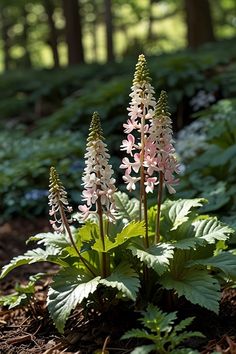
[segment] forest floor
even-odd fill
[[[48,276],[44,281],[40,281],[36,287],[36,291],[33,301],[26,307],[9,310],[0,306],[0,354],[76,354],[99,354],[118,353],[123,354],[128,353],[139,343],[135,340],[125,341],[120,340],[121,335],[127,330],[137,325],[136,321],[138,316],[134,311],[126,312],[122,305],[118,305],[112,310],[106,311],[102,314],[95,312],[87,311],[85,316],[83,309],[78,307],[69,318],[64,335],[60,336],[55,329],[47,313],[46,304],[47,286],[51,280]],[[222,293],[219,316],[197,306],[187,305],[178,310],[183,317],[196,316],[194,324],[194,330],[199,330],[205,335],[204,339],[193,339],[185,345],[199,350],[201,354],[207,354],[216,351],[220,353],[236,354],[236,289],[225,289]],[[0,267],[9,262],[12,257],[22,254],[29,247],[24,243],[28,237],[42,231],[48,231],[49,227],[48,223],[45,219],[29,220],[16,219],[0,226]],[[12,292],[16,283],[25,285],[29,275],[44,272],[56,273],[57,268],[46,262],[27,266],[23,266],[15,270],[0,283],[0,294],[8,294]]]

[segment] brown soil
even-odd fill
[[[132,311],[126,312],[122,305],[118,305],[111,310],[99,314],[88,309],[77,308],[69,318],[64,335],[60,336],[55,329],[48,315],[46,304],[47,286],[50,281],[49,277],[37,285],[34,298],[28,306],[20,309],[7,310],[6,308],[0,308],[0,354],[73,354],[86,354],[129,353],[134,346],[138,343],[134,341],[121,341],[120,337],[127,329],[136,326],[137,315]],[[206,339],[191,340],[187,345],[193,348],[198,348],[202,354],[206,354],[214,352],[236,354],[236,289],[228,289],[223,291],[222,295],[220,316],[217,316],[199,307],[187,306],[179,309],[184,317],[195,315],[194,329],[205,333]],[[48,231],[49,227],[47,221],[41,219],[32,221],[18,219],[0,226],[0,266],[8,263],[11,258],[24,252],[29,246],[25,246],[25,240],[30,236],[38,232]],[[50,271],[50,273],[56,272],[56,267],[46,263],[42,263],[35,265],[24,266],[15,270],[0,283],[0,293],[5,294],[11,292],[16,283],[25,283],[29,275],[40,272]]]

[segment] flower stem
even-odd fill
[[[143,112],[141,122],[141,141],[140,162],[140,220],[144,219],[145,225],[145,233],[144,244],[145,248],[149,248],[148,231],[148,226],[147,207],[147,200],[144,182],[145,184],[145,170],[143,165],[144,161],[145,149],[145,142],[146,144],[145,137],[144,129],[145,123],[145,107],[142,103],[142,108]]]
[[[101,266],[101,274],[104,279],[107,275],[107,262],[105,248],[105,239],[104,235],[103,218],[103,214],[102,210],[101,197],[99,196],[97,200],[97,212],[99,221],[100,235],[102,243],[103,251],[100,256]]]
[[[60,200],[59,203],[59,209],[61,217],[62,222],[66,230],[69,237],[71,243],[78,255],[81,261],[84,265],[90,272],[93,276],[97,276],[96,275],[89,266],[86,261],[82,256],[75,243],[70,229],[68,221],[66,217],[65,212],[62,205],[61,204]]]
[[[160,216],[161,206],[163,190],[164,176],[163,172],[160,172],[159,175],[159,185],[157,197],[157,207],[156,224],[155,242],[157,244],[160,240]]]

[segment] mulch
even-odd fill
[[[120,338],[127,329],[136,326],[137,315],[132,311],[128,312],[121,304],[101,314],[90,309],[76,308],[69,318],[64,335],[59,335],[49,317],[46,306],[47,288],[52,278],[48,277],[38,282],[33,300],[26,307],[9,310],[0,306],[0,354],[99,354],[118,353],[123,354],[128,353],[139,343],[135,340],[121,341]],[[215,351],[219,353],[236,354],[236,289],[228,289],[222,291],[222,296],[219,317],[199,307],[185,306],[183,313],[184,317],[195,315],[194,330],[198,330],[205,334],[206,338],[202,339],[191,340],[187,345],[199,350],[203,354],[209,354]],[[0,226],[0,267],[7,263],[11,258],[21,254],[30,247],[24,243],[28,237],[37,233],[49,230],[48,221],[43,219],[29,220],[15,219]],[[0,294],[7,294],[12,292],[16,283],[24,284],[30,275],[40,272],[48,272],[53,273],[57,271],[57,267],[47,263],[40,263],[32,265],[20,267],[0,282]]]

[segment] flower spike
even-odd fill
[[[67,220],[67,222],[71,222],[71,219],[66,217],[66,214],[71,213],[72,211],[72,207],[70,207],[68,201],[67,196],[67,192],[66,192],[64,187],[55,168],[51,167],[50,171],[49,186],[49,206],[51,207],[49,211],[49,215],[54,217],[53,218],[55,219],[49,221],[52,225],[53,229],[59,233],[63,232],[65,228],[64,221],[64,216],[65,216]]]
[[[109,221],[114,222],[115,220],[115,207],[113,194],[116,190],[115,185],[115,180],[112,176],[113,172],[112,168],[109,162],[110,155],[108,153],[107,146],[104,142],[103,132],[101,127],[100,118],[97,112],[95,112],[92,117],[87,144],[85,158],[85,165],[86,165],[82,179],[83,180],[84,190],[82,193],[82,200],[86,202],[86,204],[78,206],[85,221],[91,213],[98,213],[97,206],[98,199],[100,201],[103,213],[108,217]],[[91,210],[94,205],[96,210]]]
[[[156,177],[152,178],[153,169],[146,169],[151,162],[146,160],[147,157],[145,144],[147,136],[149,132],[150,125],[156,103],[154,96],[154,89],[151,84],[151,80],[145,57],[142,53],[138,58],[134,75],[133,85],[131,88],[132,91],[130,95],[131,99],[130,106],[128,109],[129,113],[129,118],[126,124],[123,125],[125,129],[124,131],[127,135],[127,139],[122,141],[121,150],[126,151],[126,153],[132,157],[131,162],[126,156],[122,161],[121,168],[125,170],[125,174],[123,177],[129,191],[136,189],[136,182],[141,181],[140,183],[146,185],[146,193],[153,191],[154,185],[156,182]],[[132,176],[133,171],[136,174],[140,174],[140,177]]]
[[[155,144],[155,156],[153,157],[156,161],[156,171],[163,173],[163,183],[167,188],[170,194],[176,193],[173,187],[178,183],[178,179],[175,180],[174,173],[179,173],[179,165],[177,162],[175,155],[175,150],[173,144],[173,138],[172,123],[168,109],[168,97],[166,91],[161,91],[161,93],[155,109],[152,121],[152,125],[150,129],[150,137],[149,135],[150,144]]]
[[[144,55],[142,54],[140,54],[138,58],[138,61],[136,65],[136,69],[134,75],[133,85],[144,85],[151,82],[151,78],[150,78],[146,60]]]

